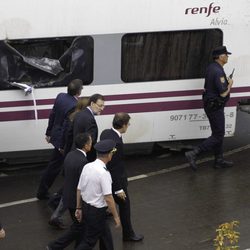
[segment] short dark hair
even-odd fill
[[[76,79],[72,80],[68,85],[68,87],[67,91],[69,95],[74,96],[78,94],[80,94],[81,91],[83,87],[83,83],[82,80],[78,79]]]
[[[78,135],[77,133],[75,140],[75,144],[76,148],[81,149],[87,144],[89,143],[91,137],[89,133],[79,133]]]
[[[215,60],[219,59],[219,56],[221,55],[213,55],[213,60]]]
[[[130,117],[128,113],[120,112],[121,113],[116,113],[113,119],[113,126],[115,129],[119,129],[123,127],[123,125],[127,125],[128,124],[131,117]]]
[[[92,102],[96,103],[98,99],[99,100],[105,101],[104,100],[104,96],[103,96],[100,94],[95,94],[91,96],[90,97],[88,102],[88,106],[89,106],[91,105],[91,101]]]

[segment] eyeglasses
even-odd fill
[[[100,108],[104,108],[106,106],[103,104],[94,103]]]

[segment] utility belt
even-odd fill
[[[204,91],[203,95],[203,99],[204,107],[207,111],[216,111],[220,109],[225,107],[226,103],[228,100],[228,99],[226,96],[225,98],[220,96],[212,97],[208,97]]]

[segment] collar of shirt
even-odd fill
[[[104,169],[108,171],[106,166],[104,162],[102,160],[98,159],[97,159],[94,161],[99,163],[98,164],[102,166]]]
[[[88,105],[87,110],[88,108],[93,116],[95,115],[90,107]]]
[[[83,153],[85,157],[87,156],[86,152],[78,148],[77,149],[77,150]]]
[[[112,127],[112,130],[115,131],[118,135],[120,138],[122,136],[120,132]]]

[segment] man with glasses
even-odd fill
[[[102,95],[98,94],[93,94],[89,99],[88,106],[84,109],[76,114],[71,131],[69,131],[69,137],[73,137],[73,142],[72,148],[74,149],[75,147],[74,143],[76,135],[80,133],[89,133],[91,136],[93,145],[95,145],[97,141],[98,135],[98,129],[97,124],[95,118],[96,115],[100,115],[101,113],[104,109],[104,98]],[[93,146],[90,151],[90,152],[87,153],[87,158],[90,163],[96,159],[96,152]],[[69,141],[72,141],[70,138]]]
[[[197,170],[196,160],[197,156],[202,152],[210,151],[213,150],[215,155],[214,168],[216,169],[221,168],[225,168],[233,166],[233,162],[227,161],[223,158],[223,142],[225,131],[225,121],[224,108],[230,96],[230,91],[233,84],[232,73],[228,78],[224,71],[223,67],[228,61],[228,57],[231,53],[227,51],[226,46],[219,46],[213,50],[213,56],[214,62],[209,65],[206,72],[204,90],[203,97],[204,109],[209,121],[212,132],[212,135],[196,148],[194,150],[190,151],[185,154],[190,164],[190,166],[193,170]]]

